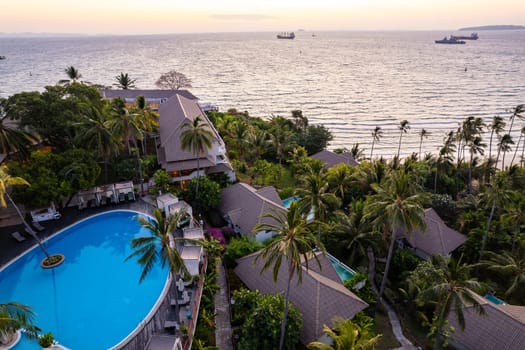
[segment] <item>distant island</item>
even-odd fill
[[[473,31],[494,30],[525,30],[525,26],[519,25],[488,25],[484,26],[468,27],[461,28],[458,30],[463,31]]]

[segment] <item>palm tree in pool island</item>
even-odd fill
[[[181,129],[181,145],[182,149],[191,151],[197,158],[197,180],[195,198],[199,198],[198,197],[200,170],[200,158],[201,154],[212,147],[213,134],[205,120],[200,116],[196,116],[193,121],[182,124]]]
[[[35,339],[40,329],[34,325],[34,320],[35,314],[29,306],[14,302],[8,302],[4,303],[0,303],[0,347],[13,341],[15,332],[23,328],[27,336]]]
[[[172,281],[180,273],[188,274],[184,261],[181,256],[175,245],[176,239],[173,235],[173,231],[175,230],[177,225],[183,214],[182,210],[173,215],[169,215],[165,218],[160,209],[154,209],[154,219],[149,219],[143,216],[137,216],[138,222],[152,234],[148,236],[135,238],[131,241],[131,245],[134,250],[126,259],[126,261],[134,257],[138,257],[138,262],[143,268],[139,281],[142,282],[155,266],[159,259],[163,267],[168,265]],[[180,323],[178,300],[176,295],[176,322]]]
[[[281,331],[279,345],[279,350],[283,348],[287,318],[289,309],[289,300],[291,283],[293,278],[297,275],[298,283],[302,283],[302,269],[301,256],[307,261],[308,258],[313,256],[319,267],[321,266],[317,256],[311,251],[317,247],[325,255],[324,248],[313,233],[309,229],[304,216],[297,202],[292,202],[287,211],[280,212],[273,210],[263,214],[261,218],[271,219],[265,223],[260,223],[254,228],[254,232],[263,231],[273,232],[278,237],[262,250],[256,259],[262,259],[264,263],[261,272],[271,268],[274,282],[276,283],[282,262],[288,265],[287,287],[285,294],[285,309],[281,326]]]
[[[390,240],[384,274],[381,283],[379,293],[380,299],[383,294],[387,279],[397,235],[401,230],[410,235],[415,229],[419,228],[424,232],[426,228],[425,216],[423,203],[429,200],[429,195],[425,192],[421,192],[417,181],[413,181],[410,176],[403,171],[394,172],[380,184],[372,184],[371,187],[376,193],[370,197],[364,210],[365,211],[364,220],[371,220],[374,225],[382,230],[385,236],[390,235]]]
[[[15,209],[21,220],[26,230],[36,241],[42,251],[46,257],[46,261],[50,261],[52,257],[42,243],[34,231],[29,225],[25,219],[19,208],[9,194],[7,190],[7,186],[13,186],[22,185],[29,186],[29,183],[24,179],[20,177],[13,177],[8,173],[8,169],[6,165],[0,165],[0,205],[5,208],[7,205],[5,198],[6,196]]]

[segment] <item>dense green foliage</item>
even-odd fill
[[[199,178],[194,178],[189,181],[183,195],[184,199],[200,210],[205,212],[215,208],[219,205],[221,197],[221,188],[219,184],[205,177]]]
[[[228,248],[224,255],[224,262],[227,268],[233,268],[237,265],[235,260],[239,258],[255,252],[261,249],[262,245],[253,238],[246,235],[241,235],[240,237],[232,238],[228,244]]]

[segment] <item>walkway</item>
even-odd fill
[[[232,336],[232,332],[230,320],[230,308],[229,295],[226,274],[224,267],[221,263],[218,266],[218,270],[217,282],[219,286],[219,289],[216,294],[214,299],[215,307],[215,324],[216,330],[215,329],[216,347],[221,350],[233,350]]]

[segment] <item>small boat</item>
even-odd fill
[[[6,59],[6,56],[0,56],[0,60],[2,60]]]
[[[444,37],[442,40],[435,40],[435,43],[438,44],[465,44],[466,42],[464,41],[455,39],[451,37],[451,38]]]
[[[277,35],[277,39],[294,39],[295,37],[295,36],[294,32],[284,32]]]
[[[472,33],[468,36],[457,36],[451,35],[450,37],[451,39],[462,40],[477,40],[479,37],[477,33]]]

